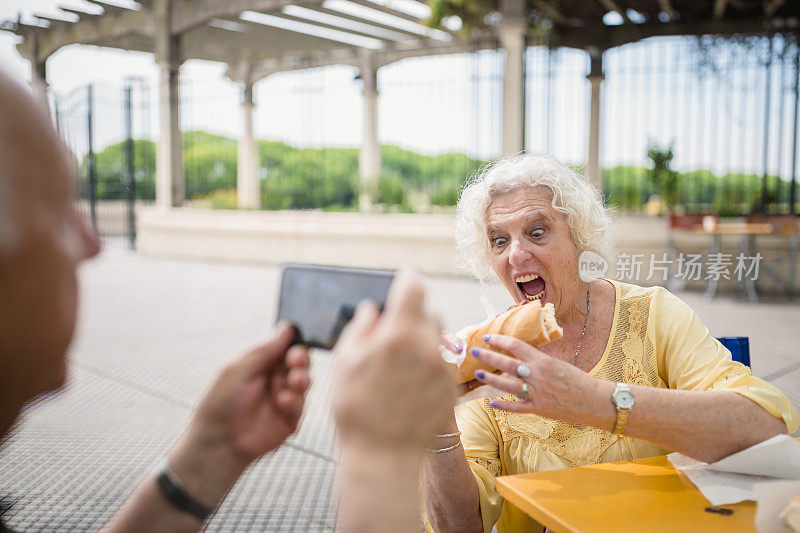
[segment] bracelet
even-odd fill
[[[462,445],[462,444],[460,440],[455,444],[444,448],[434,449],[428,449],[426,448],[425,452],[432,454],[436,454],[445,453],[453,450],[457,448]]]
[[[197,500],[188,493],[184,484],[172,469],[169,463],[169,459],[165,458],[159,467],[156,481],[161,493],[168,502],[178,509],[191,515],[201,521],[205,521],[214,511]]]
[[[438,438],[458,437],[462,434],[461,430],[456,432],[443,434],[438,434],[434,436]]]

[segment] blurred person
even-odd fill
[[[730,352],[715,339],[689,306],[661,287],[641,287],[604,278],[583,282],[579,270],[579,256],[583,251],[608,252],[610,219],[599,193],[583,178],[551,157],[522,154],[502,159],[471,180],[461,194],[457,209],[456,238],[463,262],[482,280],[494,273],[518,305],[534,300],[553,304],[564,337],[537,349],[515,338],[497,334],[483,338],[496,350],[474,349],[471,355],[505,373],[501,375],[476,370],[478,381],[505,392],[508,396],[474,399],[461,404],[437,433],[443,436],[440,447],[425,457],[422,479],[427,527],[438,532],[501,531],[542,531],[542,527],[517,508],[503,501],[495,490],[495,477],[655,456],[675,451],[709,463],[798,427],[798,414],[786,397],[773,386],[752,376],[749,368],[731,360]]]
[[[7,433],[26,403],[39,395],[63,387],[68,375],[67,349],[74,333],[78,300],[77,269],[81,262],[100,253],[99,241],[73,207],[74,167],[46,114],[24,89],[0,72],[0,316],[0,437]],[[416,276],[401,273],[392,287],[383,316],[373,304],[363,303],[336,347],[335,413],[341,436],[342,523],[344,531],[408,531],[420,527],[417,511],[418,474],[425,448],[436,428],[450,415],[453,402],[452,372],[439,357],[439,321],[424,310],[424,291]],[[284,324],[264,343],[231,362],[218,374],[198,404],[194,416],[158,473],[147,476],[103,531],[114,532],[162,531],[167,532],[197,531],[250,463],[277,447],[296,429],[310,382],[308,349],[293,344],[294,329]],[[9,531],[0,519],[0,533]]]
[[[0,436],[7,432],[27,402],[43,393],[62,387],[67,379],[67,349],[74,332],[78,300],[77,268],[81,262],[99,253],[99,241],[74,209],[74,166],[45,113],[24,88],[0,73],[0,295]],[[203,521],[222,500],[231,486],[251,462],[278,446],[296,429],[310,382],[308,350],[300,346],[292,346],[293,328],[284,325],[266,342],[232,361],[218,374],[202,398],[187,429],[168,454],[168,458],[158,474],[150,475],[141,483],[107,527],[106,531],[197,531],[203,526]],[[0,532],[7,530],[0,520]]]

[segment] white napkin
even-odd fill
[[[487,318],[479,324],[466,326],[455,334],[462,342],[475,330],[490,322],[497,316],[497,312],[484,293],[480,295],[480,300],[486,312]],[[482,385],[456,399],[455,405],[459,405],[477,398],[493,398],[506,396],[508,393],[494,388],[488,385]],[[441,346],[440,353],[444,361],[460,367],[468,355],[465,341],[461,352],[457,353],[452,352]]]
[[[746,500],[757,500],[755,488],[756,483],[783,479],[800,480],[800,443],[786,435],[779,435],[743,450],[714,463],[708,464],[690,458],[678,453],[669,454],[668,458],[675,468],[684,472],[710,502],[714,505],[723,505],[736,503]]]
[[[717,506],[737,503],[746,500],[757,501],[757,511],[754,523],[760,533],[784,533],[784,527],[779,515],[792,497],[800,492],[800,443],[786,435],[779,435],[713,463],[708,464],[690,458],[678,453],[669,454],[668,458],[675,468],[682,471],[697,487],[709,501],[713,505]]]

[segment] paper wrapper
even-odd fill
[[[788,530],[779,516],[793,496],[800,494],[800,443],[785,435],[779,435],[713,463],[708,464],[689,458],[679,453],[671,453],[668,458],[675,468],[682,471],[714,506],[727,505],[749,500],[757,501],[755,524],[760,533],[784,533]]]

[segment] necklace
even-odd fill
[[[581,347],[582,342],[586,329],[588,322],[590,307],[590,285],[591,284],[587,283],[587,301],[586,314],[581,334],[575,354],[571,362],[572,365],[574,365],[578,357]]]

